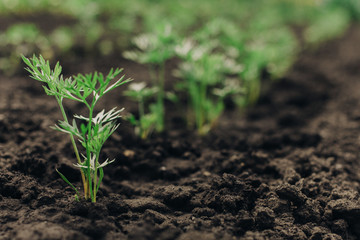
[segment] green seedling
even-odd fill
[[[96,202],[97,193],[104,175],[103,168],[115,160],[107,159],[101,163],[99,158],[101,150],[105,142],[120,125],[115,122],[120,118],[120,114],[123,109],[118,110],[114,108],[107,112],[103,110],[95,115],[95,107],[99,100],[108,92],[130,81],[130,79],[125,79],[123,74],[119,79],[118,76],[122,71],[122,69],[111,70],[106,76],[100,73],[87,74],[85,75],[80,74],[65,79],[61,73],[62,68],[58,62],[52,70],[50,64],[41,55],[37,58],[35,55],[31,58],[22,57],[27,66],[26,70],[30,73],[32,78],[45,84],[43,88],[48,95],[54,96],[60,108],[63,117],[53,129],[69,134],[77,160],[76,167],[80,168],[84,190],[84,195],[85,199],[91,199],[92,202]],[[75,115],[70,123],[63,105],[63,99],[68,99],[79,102],[85,105],[88,110],[88,116]],[[71,186],[75,190],[77,199],[79,198],[79,194],[77,190],[67,179],[64,175],[60,173],[61,178]],[[83,154],[79,154],[78,148],[75,139],[77,139],[85,150]],[[78,127],[77,121],[81,123]]]
[[[53,45],[61,52],[68,52],[75,44],[75,34],[70,27],[58,27],[51,33],[49,37],[52,45]]]
[[[149,66],[150,77],[154,87],[158,88],[156,105],[153,106],[154,113],[157,119],[155,128],[157,132],[162,132],[164,129],[164,101],[166,97],[165,90],[165,62],[175,55],[174,50],[176,42],[176,37],[170,25],[166,25],[160,24],[154,34],[144,34],[139,36],[134,39],[134,43],[138,50],[124,52],[124,57]]]
[[[236,74],[242,69],[231,59],[222,54],[214,53],[211,45],[196,45],[192,40],[186,40],[176,48],[179,57],[183,58],[183,63],[181,63],[179,69],[175,74],[185,80],[178,86],[187,92],[190,99],[190,112],[188,121],[190,125],[194,125],[200,134],[205,134],[215,126],[219,117],[224,109],[224,98],[233,94],[240,94],[242,90],[240,86],[232,81],[227,80],[229,75]]]
[[[344,9],[338,8],[328,9],[320,13],[314,21],[310,23],[308,27],[305,31],[304,36],[305,40],[308,44],[315,45],[315,46],[322,42],[326,41],[342,34],[346,30],[349,25],[351,19],[348,13]]]
[[[49,40],[47,38],[35,24],[21,23],[17,23],[7,28],[5,32],[0,32],[0,46],[2,50],[2,53],[0,57],[0,68],[5,74],[10,75],[14,74],[16,70],[20,67],[21,63],[21,59],[19,57],[20,54],[27,54],[31,52],[40,52],[48,57],[52,57],[53,53]]]
[[[294,62],[295,56],[298,50],[298,44],[294,36],[288,28],[283,26],[272,29],[265,28],[261,31],[255,30],[251,30],[245,42],[245,46],[243,45],[238,46],[233,45],[236,49],[242,50],[238,58],[243,64],[243,70],[240,74],[243,84],[246,89],[246,95],[239,104],[242,107],[255,104],[259,98],[262,86],[261,85],[264,71],[268,73],[270,79],[278,79],[284,75]]]
[[[330,0],[328,4],[334,8],[344,8],[350,15],[352,19],[356,20],[360,20],[360,2],[356,0]]]
[[[138,120],[133,114],[129,118],[130,122],[135,126],[136,134],[142,138],[142,139],[146,139],[151,133],[155,129],[157,119],[156,114],[156,109],[155,112],[153,108],[157,106],[153,104],[149,104],[148,99],[154,96],[158,90],[156,87],[148,88],[147,89],[145,81],[138,83],[133,83],[129,85],[128,89],[124,94],[130,97],[134,100],[138,102]]]

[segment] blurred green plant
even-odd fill
[[[343,9],[349,14],[350,18],[351,18],[358,21],[360,20],[360,1],[356,0],[328,0],[327,3],[330,7],[338,9]]]
[[[45,13],[55,14],[73,21],[72,25],[53,28],[49,34],[45,34],[33,24],[13,25],[0,35],[0,47],[6,52],[0,55],[0,69],[9,74],[16,72],[11,69],[19,65],[19,54],[41,53],[48,59],[69,54],[73,50],[82,50],[89,56],[119,54],[119,50],[128,49],[132,38],[134,50],[124,52],[123,56],[127,58],[149,67],[150,82],[149,87],[130,89],[127,94],[140,105],[144,105],[144,114],[139,113],[139,117],[132,116],[131,120],[141,137],[147,137],[153,131],[160,132],[164,130],[165,101],[170,95],[172,100],[175,95],[165,91],[165,68],[167,61],[177,55],[180,62],[178,76],[182,77],[182,90],[187,90],[193,112],[189,120],[202,134],[210,130],[223,110],[223,100],[230,97],[241,107],[245,107],[256,102],[263,88],[262,81],[281,78],[292,65],[301,47],[293,34],[302,35],[306,47],[317,46],[321,43],[342,34],[352,21],[360,19],[360,0],[214,0],[136,0],[70,0],[58,1],[36,0],[2,0],[0,4],[0,12],[2,16],[11,15],[16,16],[31,15],[36,16]],[[225,82],[238,90],[226,94],[220,89],[227,89]],[[232,61],[235,71],[230,71],[225,65]],[[184,36],[189,39],[180,44]],[[173,88],[171,82],[167,87]],[[232,84],[227,80],[230,76]],[[147,95],[150,91],[154,96]],[[201,11],[196,10],[201,6]]]
[[[243,80],[245,89],[247,90],[246,97],[242,99],[245,100],[239,105],[244,106],[254,104],[257,100],[261,91],[261,81],[265,72],[269,75],[271,79],[277,79],[283,76],[293,64],[298,50],[298,43],[294,36],[287,27],[279,27],[272,29],[264,29],[263,31],[255,32],[245,41],[245,47],[241,45],[239,50],[243,49],[243,52],[239,54],[239,59],[242,59],[243,65],[243,70],[240,75],[241,79]],[[232,47],[237,47],[236,45]]]
[[[206,134],[216,125],[218,120],[224,109],[224,99],[228,96],[235,94],[239,94],[243,91],[238,82],[228,79],[228,76],[239,74],[241,67],[231,59],[222,54],[214,53],[212,44],[207,44],[199,45],[192,40],[186,38],[176,49],[177,54],[183,61],[180,65],[176,75],[184,80],[177,85],[181,89],[186,91],[189,97],[189,112],[188,121],[190,126],[195,126],[199,134]]]
[[[314,20],[306,29],[304,35],[305,41],[309,44],[315,46],[323,42],[331,39],[344,33],[349,25],[350,21],[350,17],[348,13],[344,9],[338,8],[332,9],[327,9],[317,16]]]
[[[217,51],[241,64],[241,71],[239,71],[239,81],[246,92],[235,100],[241,107],[245,107],[256,102],[260,94],[261,86],[261,81],[265,71],[269,74],[271,79],[276,79],[284,75],[293,63],[298,50],[298,43],[292,31],[286,26],[279,24],[279,17],[270,18],[266,18],[267,21],[260,17],[253,17],[253,21],[248,26],[241,28],[229,20],[220,18],[212,20],[201,29],[197,31],[194,35],[197,41],[209,44]]]
[[[156,87],[146,87],[146,82],[141,82],[137,83],[131,83],[128,88],[129,89],[123,93],[128,96],[138,103],[138,118],[133,114],[128,118],[131,124],[135,125],[135,133],[143,139],[147,139],[154,129],[156,125],[157,119],[156,105],[148,100],[154,97],[158,90]]]
[[[67,52],[73,47],[75,39],[75,34],[70,27],[62,26],[57,28],[56,28],[50,35],[49,37],[52,44],[61,52]]]
[[[0,58],[0,69],[5,73],[9,75],[13,74],[17,67],[20,66],[21,61],[20,54],[29,54],[35,52],[40,53],[49,58],[53,57],[53,50],[51,49],[51,45],[49,41],[39,29],[33,24],[17,24],[11,26],[2,33],[0,35],[0,47],[3,52]]]
[[[172,30],[171,25],[160,23],[154,33],[140,35],[134,39],[134,44],[137,48],[137,50],[124,52],[123,56],[139,63],[148,65],[149,69],[150,77],[152,84],[157,90],[156,94],[157,98],[156,105],[153,105],[152,109],[156,117],[156,125],[155,130],[161,133],[164,129],[164,102],[166,97],[165,90],[165,65],[166,61],[175,56],[174,48],[176,44],[177,37]]]

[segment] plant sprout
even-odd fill
[[[243,64],[243,70],[240,74],[244,86],[247,90],[246,95],[239,104],[242,108],[256,103],[261,93],[262,81],[264,77],[264,73],[267,73],[268,77],[273,80],[284,76],[293,63],[297,52],[298,46],[296,39],[288,27],[283,26],[279,26],[275,28],[264,27],[261,31],[257,29],[249,29],[245,43],[239,46],[234,43],[233,47],[241,51],[237,59],[241,60]],[[253,24],[258,27],[259,24]]]
[[[317,17],[314,21],[310,23],[308,27],[304,33],[305,41],[309,44],[317,46],[320,43],[340,35],[346,30],[349,25],[350,19],[351,21],[349,14],[344,9],[338,8],[332,9],[327,9],[317,16]]]
[[[228,79],[228,75],[237,74],[242,68],[231,59],[222,54],[217,53],[213,53],[213,47],[207,44],[197,45],[191,40],[184,40],[182,44],[177,46],[176,50],[179,57],[183,59],[176,74],[185,80],[179,84],[179,87],[187,91],[189,95],[191,107],[190,123],[195,126],[200,134],[205,134],[213,128],[224,109],[224,100],[226,96],[241,93],[243,89],[239,86],[238,81],[233,81]]]
[[[60,108],[63,118],[53,129],[69,134],[77,160],[76,167],[80,168],[84,190],[84,195],[85,199],[91,199],[92,202],[96,202],[96,196],[100,185],[104,175],[103,167],[114,161],[107,159],[101,163],[99,162],[100,153],[104,143],[119,126],[116,121],[120,116],[122,109],[118,110],[115,107],[106,113],[104,109],[95,115],[95,107],[101,97],[110,91],[130,81],[132,79],[124,79],[124,75],[114,81],[122,71],[122,69],[111,70],[106,76],[100,73],[87,74],[85,75],[80,74],[65,79],[61,73],[62,69],[58,61],[53,70],[50,67],[49,61],[46,61],[41,55],[37,58],[35,55],[31,58],[22,57],[27,66],[26,70],[30,73],[32,78],[46,84],[42,87],[48,95],[54,96]],[[65,111],[63,104],[63,99],[68,99],[79,102],[85,105],[89,112],[89,116],[74,115],[74,119],[70,122]],[[64,175],[57,171],[63,180],[69,184],[76,191],[76,199],[79,199],[79,193],[75,187],[70,183]],[[75,140],[76,138],[85,150],[83,155],[79,153]],[[76,119],[82,122],[79,128]]]
[[[156,115],[156,111],[154,111],[154,106],[157,106],[153,104],[148,104],[147,99],[153,96],[158,90],[156,87],[148,88],[145,82],[138,83],[133,83],[129,85],[128,89],[125,94],[133,99],[138,102],[138,116],[139,114],[138,121],[133,114],[129,119],[132,124],[136,126],[136,134],[142,138],[142,139],[146,139],[151,133],[155,127],[157,119]],[[150,110],[146,113],[147,108]]]
[[[156,117],[157,118],[155,127],[157,132],[162,132],[164,129],[164,101],[166,97],[165,90],[165,62],[175,55],[174,50],[176,42],[176,37],[172,30],[171,26],[167,24],[160,24],[153,34],[144,34],[139,36],[134,39],[134,43],[139,50],[124,52],[124,57],[149,66],[150,77],[153,85],[158,88],[156,105],[153,105],[153,110]]]
[[[5,74],[10,75],[14,74],[15,72],[21,64],[21,59],[19,59],[19,54],[23,53],[26,54],[30,52],[38,52],[44,54],[48,57],[52,57],[53,53],[54,53],[49,40],[39,28],[34,24],[22,23],[18,23],[10,26],[3,32],[0,31],[0,46],[3,50],[0,59],[0,68]]]

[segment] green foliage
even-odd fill
[[[245,88],[247,91],[245,101],[240,104],[244,105],[253,104],[257,101],[260,93],[262,73],[265,71],[269,74],[272,79],[277,79],[285,74],[292,65],[294,61],[298,48],[298,44],[295,38],[288,28],[284,27],[279,27],[272,29],[267,29],[260,32],[256,32],[246,40],[245,47],[241,45],[239,50],[244,49],[239,56],[243,63],[243,70],[240,75],[244,83]]]
[[[315,19],[313,23],[309,25],[305,32],[305,38],[306,42],[312,45],[316,45],[320,43],[340,35],[346,30],[349,24],[350,20],[348,13],[342,9],[336,8],[338,9],[329,9],[321,14]]]
[[[53,127],[56,130],[69,134],[71,139],[78,162],[75,166],[80,167],[84,186],[85,199],[90,198],[92,202],[96,202],[96,196],[104,174],[102,168],[114,161],[107,159],[101,163],[99,162],[100,152],[105,142],[118,127],[116,120],[120,118],[120,114],[123,109],[117,110],[114,108],[107,112],[103,110],[99,112],[96,116],[94,114],[96,105],[101,98],[110,91],[130,81],[130,79],[124,79],[123,75],[114,82],[113,80],[122,72],[122,69],[111,70],[106,76],[100,73],[87,74],[85,75],[80,74],[65,79],[61,73],[62,69],[58,62],[52,71],[49,63],[40,54],[40,58],[34,56],[31,58],[22,57],[27,66],[26,70],[30,73],[32,78],[45,84],[43,87],[47,94],[55,97],[58,103],[64,119],[59,121],[59,123]],[[78,115],[74,115],[74,120],[70,123],[64,109],[63,104],[63,99],[68,99],[82,103],[88,109],[89,115],[86,117]],[[74,139],[77,139],[85,150],[85,153],[80,156]],[[64,175],[59,175],[68,183],[69,183]],[[79,128],[76,119],[82,122]]]
[[[355,20],[360,20],[360,1],[356,0],[328,0],[328,5],[333,8],[341,8],[347,11],[347,13],[349,13],[351,18]]]
[[[165,91],[165,66],[169,59],[175,58],[179,63],[180,88],[189,95],[189,123],[195,126],[200,133],[206,133],[216,122],[224,108],[224,98],[232,98],[241,108],[256,103],[261,91],[263,81],[281,78],[293,64],[296,54],[301,50],[293,32],[295,26],[297,30],[304,29],[304,39],[307,46],[315,46],[342,33],[352,20],[360,18],[360,1],[356,0],[214,0],[136,0],[68,0],[60,1],[31,0],[0,1],[0,12],[4,15],[8,14],[49,13],[68,17],[74,22],[69,25],[56,28],[46,35],[34,25],[25,25],[13,26],[0,35],[0,46],[7,51],[6,56],[0,58],[0,68],[8,73],[19,63],[19,54],[39,53],[49,58],[66,55],[77,46],[92,56],[120,54],[117,50],[128,49],[132,38],[132,50],[123,52],[124,57],[148,66],[150,78],[149,88],[140,83],[129,88],[127,95],[139,103],[138,116],[133,115],[129,118],[141,138],[147,138],[153,131],[160,132],[164,130],[165,120],[164,102],[168,96],[176,96]]]
[[[0,48],[3,50],[2,55],[0,58],[0,70],[2,70],[7,74],[11,75],[19,64],[21,60],[18,55],[25,54],[29,54],[35,52],[39,52],[48,57],[51,57],[53,54],[49,41],[37,27],[33,24],[17,24],[11,26],[2,33],[0,33]]]
[[[137,50],[124,52],[124,56],[129,59],[136,61],[143,64],[148,64],[157,66],[162,65],[166,62],[165,61],[174,56],[173,48],[176,42],[177,37],[174,33],[171,25],[163,23],[161,23],[156,26],[156,30],[152,33],[142,34],[134,38],[133,42]]]
[[[124,94],[128,96],[138,103],[138,120],[133,114],[129,118],[130,122],[136,127],[135,130],[136,134],[142,138],[142,139],[146,139],[151,133],[154,129],[156,125],[157,119],[157,113],[156,104],[149,102],[149,99],[153,97],[157,92],[159,90],[155,87],[150,87],[152,88],[146,87],[146,82],[141,82],[139,83],[133,83],[129,85],[128,90]]]
[[[242,90],[237,82],[232,81],[226,78],[234,74],[239,74],[241,68],[231,59],[222,54],[213,53],[213,48],[211,44],[205,45],[197,45],[193,40],[186,40],[176,48],[178,54],[183,60],[176,75],[184,80],[178,86],[187,92],[190,100],[190,106],[189,121],[190,125],[194,125],[200,134],[206,134],[211,128],[215,126],[218,119],[224,109],[224,99],[228,96],[241,93]]]
[[[241,64],[241,70],[238,70],[241,84],[245,92],[240,96],[236,96],[235,100],[241,107],[245,107],[256,102],[259,96],[261,88],[261,79],[264,71],[268,72],[273,80],[284,75],[293,63],[298,47],[297,42],[293,34],[287,26],[279,25],[279,17],[267,18],[265,22],[262,17],[254,17],[247,27],[241,28],[232,22],[226,19],[214,19],[195,33],[196,40],[201,43],[205,43],[226,56],[230,59]]]
[[[68,27],[61,27],[57,28],[51,33],[50,38],[51,43],[59,49],[59,51],[64,52],[66,52],[70,50],[74,43],[75,35],[73,31]]]
[[[162,132],[164,129],[164,118],[165,112],[164,108],[165,94],[165,65],[166,61],[175,55],[174,48],[176,44],[177,36],[173,33],[171,25],[160,23],[154,33],[140,35],[134,39],[134,43],[138,50],[124,52],[124,57],[149,66],[149,70],[150,76],[153,86],[157,88],[157,98],[156,105],[152,105],[152,111],[156,119],[156,124],[155,128],[157,132]]]
[[[3,16],[10,15],[20,16],[25,15],[35,16],[40,13],[60,16],[64,19],[68,18],[74,21],[70,26],[60,26],[62,30],[57,31],[55,27],[50,34],[38,34],[45,40],[39,45],[34,42],[31,47],[30,40],[27,48],[22,47],[21,54],[28,55],[33,52],[41,54],[47,58],[52,58],[62,56],[68,52],[75,45],[83,47],[86,52],[94,52],[107,55],[113,52],[118,46],[122,49],[129,47],[129,40],[135,35],[145,32],[158,32],[159,23],[165,22],[177,28],[173,30],[178,34],[190,36],[194,31],[202,28],[214,19],[225,19],[231,25],[240,27],[243,35],[238,36],[240,40],[256,31],[261,32],[265,29],[272,29],[290,24],[294,24],[303,26],[314,25],[307,32],[309,42],[314,42],[319,38],[324,40],[341,32],[341,17],[335,15],[331,22],[338,21],[333,26],[324,24],[327,12],[338,12],[342,10],[350,19],[359,19],[360,13],[360,2],[356,0],[252,0],[224,0],[220,1],[214,0],[175,0],[171,1],[161,0],[138,0],[134,1],[128,0],[69,0],[59,1],[37,0],[2,0],[0,4],[0,12]],[[15,66],[15,59],[12,55],[14,61],[8,62],[3,57],[1,67],[7,71]],[[320,28],[321,36],[315,36]],[[71,29],[71,33],[64,29],[65,28]],[[322,30],[322,25],[328,30]],[[201,11],[196,10],[201,6]]]

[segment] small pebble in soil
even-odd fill
[[[131,150],[125,150],[123,153],[124,156],[130,159],[133,159],[135,155],[135,152]]]

